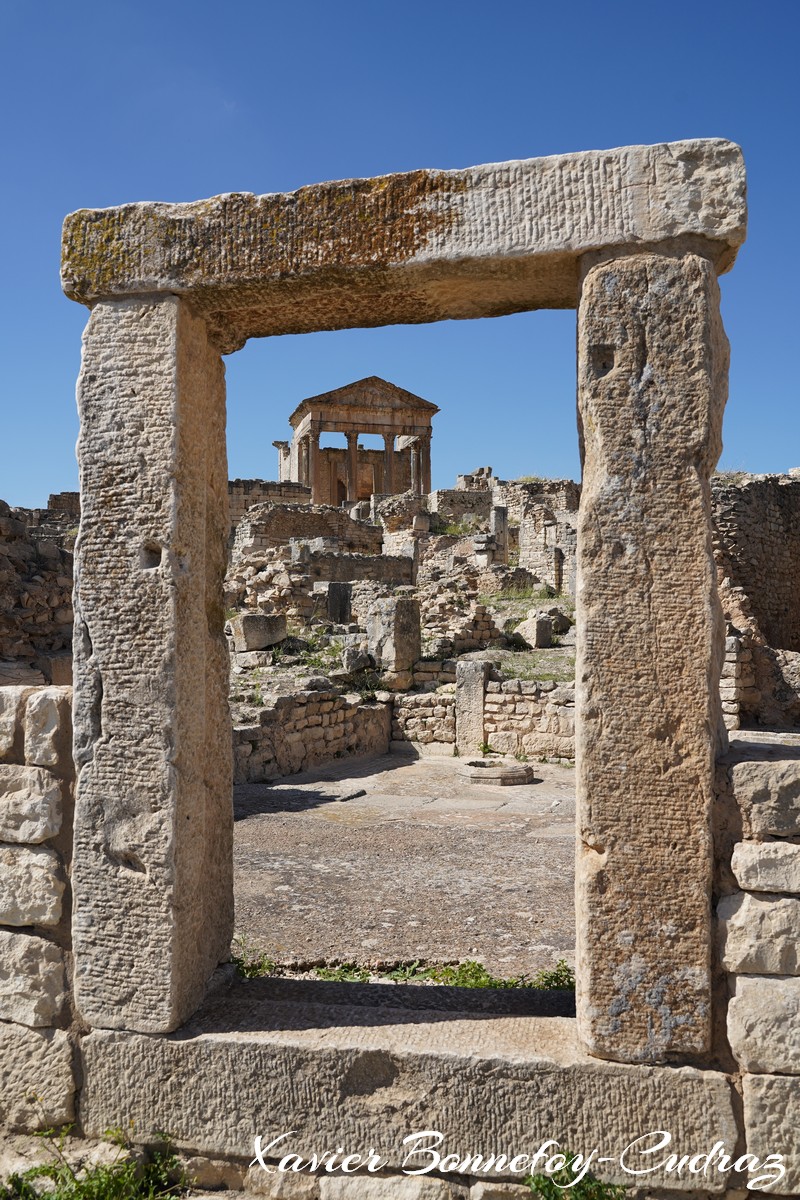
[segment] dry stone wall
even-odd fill
[[[769,647],[796,652],[800,651],[800,476],[773,475],[738,478],[722,474],[712,478],[713,518],[717,553],[724,556],[724,566],[732,587],[741,588],[749,599],[753,614]]]
[[[309,690],[275,698],[273,703],[261,709],[256,720],[249,724],[235,724],[233,729],[234,783],[256,783],[310,769],[338,758],[383,754],[388,751],[391,733],[391,710],[388,701],[364,701],[358,693],[342,695],[330,690]]]
[[[0,500],[0,675],[3,660],[26,663],[48,669],[51,656],[68,655],[71,646],[73,626],[72,590],[73,558],[71,551],[62,550],[54,539],[35,539],[26,523],[27,510],[14,510]]]
[[[456,739],[455,694],[454,684],[448,684],[430,691],[395,696],[392,719],[392,740],[394,744],[413,743],[422,748],[442,747],[443,752],[452,754]]]
[[[545,755],[573,759],[575,754],[574,745],[575,723],[575,683],[510,679],[503,681],[491,680],[487,682],[484,709],[484,739],[495,751],[505,754],[538,756]]]

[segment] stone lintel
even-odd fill
[[[252,1157],[253,1136],[259,1132],[267,1141],[282,1131],[297,1130],[288,1148],[308,1155],[313,1149],[344,1144],[356,1150],[373,1146],[391,1170],[403,1167],[403,1138],[418,1129],[443,1131],[448,1152],[529,1154],[548,1138],[615,1157],[638,1135],[653,1129],[671,1130],[676,1148],[710,1147],[719,1139],[732,1148],[737,1138],[730,1085],[723,1074],[686,1067],[634,1067],[592,1059],[580,1049],[574,1020],[558,1017],[504,1016],[448,1011],[377,1008],[367,999],[359,1006],[275,1001],[283,981],[242,981],[211,1003],[175,1036],[149,1037],[118,1031],[96,1031],[83,1041],[84,1089],[81,1102],[82,1121],[89,1136],[132,1120],[140,1139],[167,1128],[179,1146],[203,1153]],[[646,1178],[652,1186],[693,1189],[697,1178],[678,1179],[657,1173]],[[632,1179],[610,1163],[596,1168],[600,1178],[630,1183]],[[703,1180],[703,1191],[723,1191],[724,1175]],[[485,1176],[520,1181],[522,1177],[500,1167]]]
[[[61,277],[67,296],[89,305],[101,298],[159,292],[191,295],[194,306],[203,312],[223,353],[236,349],[250,336],[488,316],[529,309],[576,307],[579,292],[578,265],[581,255],[611,247],[643,248],[691,241],[722,270],[728,270],[746,233],[745,174],[740,147],[723,139],[698,140],[592,151],[445,171],[421,170],[375,178],[324,183],[281,194],[232,193],[192,203],[142,203],[71,213],[64,222]]]

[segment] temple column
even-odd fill
[[[421,494],[429,494],[431,490],[431,435],[429,431],[425,436],[420,439],[420,452]]]
[[[346,478],[348,503],[356,503],[358,499],[358,432],[347,432]]]
[[[319,451],[319,430],[313,425],[307,437],[307,483],[311,490],[311,504],[318,504],[323,503],[322,497],[321,474],[320,470],[321,464],[321,457]]]
[[[413,442],[410,446],[411,486],[412,493],[420,496],[422,489],[420,453],[420,448],[418,442]]]
[[[395,490],[394,473],[394,450],[395,436],[392,434],[384,434],[385,454],[384,481],[384,494],[394,494]]]
[[[584,464],[578,542],[576,708],[578,843],[576,870],[578,1028],[586,1049],[599,1057],[631,1063],[653,1063],[707,1053],[711,1044],[712,993],[711,830],[715,759],[722,726],[719,687],[725,635],[710,534],[710,476],[720,452],[722,415],[727,391],[728,348],[719,313],[719,292],[713,266],[703,257],[640,254],[590,266],[583,279],[578,318],[578,385],[580,430]]]

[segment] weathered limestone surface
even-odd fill
[[[727,1021],[728,1037],[734,1054],[744,1070],[759,1073],[777,1073],[800,1074],[800,977],[737,976],[734,980],[732,997],[729,1003]]]
[[[25,847],[0,843],[0,925],[20,926],[35,925],[50,927],[57,925],[61,917],[62,899],[65,886],[60,874],[60,859],[53,850],[41,846]]]
[[[407,596],[400,596],[377,601],[368,615],[366,622],[366,632],[369,651],[381,669],[392,672],[409,672],[421,655],[421,640],[420,607],[417,599]]]
[[[324,329],[485,316],[542,307],[575,307],[578,294],[578,261],[584,253],[608,246],[644,246],[677,239],[700,240],[721,269],[729,268],[745,235],[745,171],[739,147],[719,138],[588,152],[447,171],[427,171],[315,185],[290,194],[228,194],[190,204],[141,203],[103,210],[81,210],[66,217],[62,248],[62,282],[67,295],[82,302],[136,293],[192,293],[194,303],[202,307],[223,353],[240,347],[248,337]]]
[[[731,864],[733,874],[742,889],[758,892],[783,892],[800,894],[800,846],[792,843],[770,842],[766,843],[740,842],[734,847]]]
[[[0,930],[0,1019],[34,1027],[52,1025],[58,1017],[65,999],[65,981],[63,952],[56,946],[42,938]]]
[[[60,1030],[32,1030],[19,1025],[0,1022],[0,1126],[27,1131],[62,1125],[73,1118],[75,1085],[72,1067],[72,1052],[66,1034]]]
[[[201,1153],[249,1155],[254,1132],[298,1130],[292,1147],[305,1155],[321,1145],[373,1146],[391,1169],[400,1169],[409,1130],[442,1129],[452,1150],[489,1153],[516,1147],[528,1153],[555,1130],[568,1146],[599,1147],[602,1154],[616,1154],[631,1141],[631,1127],[670,1129],[677,1145],[734,1144],[736,1137],[730,1086],[723,1074],[684,1067],[634,1067],[592,1059],[578,1047],[575,1023],[571,1019],[497,1016],[479,1021],[457,1013],[424,1013],[418,1010],[277,1002],[273,980],[244,982],[219,996],[181,1032],[161,1039],[117,1031],[95,1031],[81,1044],[86,1081],[81,1115],[88,1135],[132,1119],[140,1138],[157,1129],[169,1129],[178,1145]],[[703,1186],[722,1189],[721,1176]],[[610,1179],[611,1163],[597,1170]],[[657,1174],[649,1178],[654,1186],[665,1186]],[[505,1171],[493,1174],[520,1182]]]
[[[238,652],[256,651],[266,649],[285,639],[287,635],[286,615],[271,615],[260,613],[240,613],[230,621],[234,642],[234,648]]]
[[[762,1161],[769,1154],[782,1153],[786,1174],[784,1178],[769,1190],[779,1195],[800,1195],[800,1079],[782,1075],[744,1075],[743,1085],[745,1135],[748,1152],[759,1156]]]
[[[25,700],[31,692],[30,688],[22,686],[2,686],[0,690],[0,761],[15,759],[21,760],[23,756],[22,733],[23,728],[22,721]]]
[[[222,589],[228,528],[223,366],[202,325],[178,298],[105,302],[94,307],[85,335],[79,388],[82,515],[76,551],[75,738],[77,785],[73,887],[76,994],[81,1013],[93,1025],[160,1031],[174,1028],[196,1006],[217,963],[227,956],[232,928],[231,762]]]
[[[734,795],[753,836],[760,837],[772,835],[791,836],[800,833],[800,759],[780,757],[787,751],[779,746],[766,746],[763,758],[734,764],[731,769],[731,781]]]
[[[0,842],[29,843],[39,843],[57,835],[61,827],[62,814],[61,782],[48,770],[37,766],[0,765]]]
[[[800,928],[800,899],[775,895],[739,892],[721,899],[717,910],[720,932],[721,962],[727,971],[771,975],[800,975],[800,942],[797,935]]]
[[[323,1176],[319,1181],[319,1192],[320,1200],[448,1200],[455,1195],[446,1181],[438,1179],[404,1176],[379,1178],[361,1177],[351,1178]]]
[[[68,687],[51,687],[35,691],[29,698],[25,709],[24,742],[26,762],[40,766],[71,773],[71,725],[70,714],[72,689]]]
[[[724,638],[710,543],[709,476],[719,454],[722,413],[727,393],[728,347],[718,312],[718,287],[712,265],[696,255],[672,258],[648,254],[599,263],[584,278],[579,315],[578,382],[581,437],[585,457],[579,540],[576,681],[579,838],[576,884],[580,1029],[589,1050],[625,1061],[660,1061],[667,1055],[706,1051],[710,1037],[710,812],[720,714],[718,689]]]
[[[479,661],[458,661],[456,669],[456,694],[455,705],[456,739],[459,754],[475,755],[485,742],[484,710],[485,706],[485,684],[490,669],[489,664]]]

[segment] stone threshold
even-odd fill
[[[305,1157],[341,1146],[351,1153],[377,1152],[388,1170],[401,1170],[408,1151],[402,1140],[420,1130],[443,1132],[442,1154],[530,1154],[551,1137],[572,1150],[611,1157],[615,1162],[595,1166],[597,1176],[620,1184],[634,1181],[615,1165],[624,1147],[649,1130],[669,1129],[676,1152],[695,1153],[719,1141],[732,1150],[738,1137],[730,1082],[723,1073],[689,1067],[628,1066],[591,1058],[579,1046],[575,1018],[523,1011],[542,1002],[522,992],[464,997],[464,989],[342,984],[275,979],[222,981],[191,1021],[172,1034],[158,1036],[98,1029],[82,1040],[84,1082],[80,1110],[83,1132],[91,1138],[114,1126],[133,1127],[140,1142],[166,1130],[180,1149],[200,1154],[252,1159],[255,1135],[266,1141],[293,1130],[276,1154],[298,1152]],[[655,1172],[645,1178],[648,1185],[688,1191],[697,1190],[698,1180]],[[701,1181],[704,1192],[724,1191],[727,1177],[710,1175]],[[521,1176],[501,1169],[484,1177],[521,1182]],[[549,999],[552,1012],[565,1003],[563,996]]]

